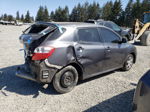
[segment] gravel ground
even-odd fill
[[[18,37],[27,26],[4,26],[0,25],[0,111],[3,112],[44,112],[78,112],[82,111],[93,112],[97,111],[100,112],[131,112],[132,105],[132,100],[134,92],[137,82],[142,75],[149,69],[150,65],[150,47],[140,46],[141,45],[136,45],[138,53],[137,63],[133,67],[129,72],[118,71],[105,74],[102,76],[98,76],[84,81],[80,81],[76,88],[72,92],[65,94],[59,94],[54,90],[52,86],[50,86],[46,89],[42,88],[42,85],[34,82],[19,78],[15,76],[15,71],[17,66],[24,63],[23,53],[18,50],[23,46],[18,42]]]

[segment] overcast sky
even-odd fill
[[[63,7],[66,5],[68,6],[70,11],[71,11],[73,7],[79,3],[81,3],[81,4],[87,1],[90,3],[94,2],[94,1],[99,3],[101,7],[108,1],[111,1],[109,0],[0,0],[0,15],[5,13],[14,15],[15,17],[16,15],[16,11],[19,11],[21,15],[22,14],[26,14],[27,10],[29,10],[31,15],[34,16],[36,16],[37,11],[40,5],[44,6],[46,5],[49,11],[53,11],[60,6]],[[128,2],[128,0],[122,0],[123,9],[127,4]],[[110,0],[114,2],[116,0]]]

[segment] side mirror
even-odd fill
[[[122,38],[122,42],[120,43],[127,43],[127,39],[126,38]]]

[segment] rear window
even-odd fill
[[[37,33],[35,34],[39,33],[45,29],[49,27],[46,25],[33,25],[31,26],[24,31],[25,34],[32,33]]]
[[[34,24],[36,25],[33,25],[28,28],[24,31],[24,34],[38,34],[39,35],[48,37],[49,40],[53,40],[61,36],[66,30],[65,28],[59,26],[59,27],[52,26],[48,25],[40,25]]]

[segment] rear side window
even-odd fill
[[[97,28],[84,28],[82,29],[78,29],[78,37],[79,41],[86,42],[100,42],[100,39],[99,34]]]
[[[100,33],[102,38],[104,41],[105,42],[112,43],[116,41],[119,41],[120,39],[120,37],[112,31],[108,29],[104,28],[99,28]]]
[[[61,33],[60,30],[58,28],[56,29],[52,32],[50,34],[48,37],[48,40],[54,40],[60,37],[66,30],[65,28],[60,29],[63,31]]]

